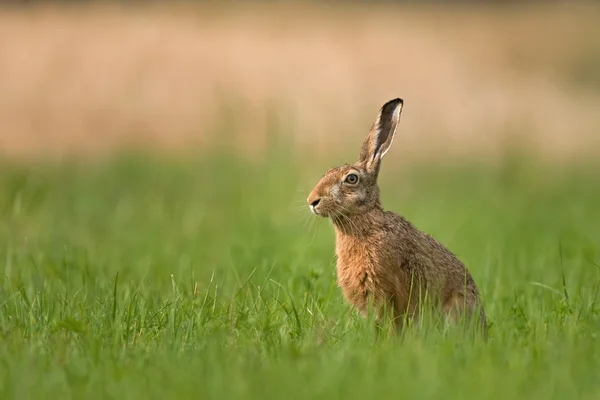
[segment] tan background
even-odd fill
[[[317,150],[322,154],[342,149],[345,145],[356,147],[382,103],[397,95],[406,99],[401,136],[404,159],[447,156],[496,158],[509,146],[530,148],[545,156],[566,159],[596,156],[600,147],[600,8],[590,6],[504,7],[453,8],[435,7],[360,7],[330,8],[304,4],[293,6],[251,6],[222,9],[196,6],[128,8],[115,6],[62,7],[48,6],[0,9],[0,151],[7,157],[57,157],[76,154],[102,154],[127,146],[180,149],[214,140],[226,143],[234,142],[232,131],[240,137],[234,143],[242,150],[257,152],[264,147],[270,117],[277,117],[281,131],[301,150]]]

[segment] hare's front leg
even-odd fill
[[[390,336],[394,334],[402,331],[402,318],[399,318],[394,308],[394,302],[388,301],[381,305],[380,305],[376,311],[375,320],[376,329],[378,334],[383,334],[381,333],[387,332],[387,336]]]
[[[390,331],[395,331],[395,333],[400,334],[409,326],[416,326],[418,322],[418,307],[416,306],[407,307],[406,305],[398,305],[396,301],[392,298],[385,303],[387,307],[380,307],[377,314],[376,322],[377,326],[380,331],[387,325]]]

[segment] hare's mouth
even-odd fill
[[[325,207],[321,207],[320,205],[311,205],[313,204],[309,205],[311,212],[315,215],[321,217],[329,217],[330,215],[330,211],[329,209]]]
[[[335,203],[332,199],[328,198],[318,198],[309,203],[309,208],[313,214],[318,216],[327,218],[336,213],[336,208],[337,208]]]
[[[317,207],[311,204],[310,207],[309,205],[311,211],[313,214],[318,216],[322,216],[322,215],[318,209],[317,208]]]

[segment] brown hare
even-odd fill
[[[461,261],[439,242],[427,234],[422,232],[404,218],[390,211],[384,211],[381,205],[377,179],[383,157],[391,147],[400,118],[404,100],[397,98],[384,104],[367,137],[362,146],[358,160],[355,164],[329,169],[312,190],[307,199],[310,210],[316,215],[330,218],[333,223],[336,237],[337,277],[345,299],[365,316],[370,304],[374,305],[379,321],[386,313],[382,310],[390,310],[397,328],[401,329],[406,319],[417,319],[425,294],[431,305],[444,312],[449,319],[455,321],[462,315],[469,316],[478,315],[480,326],[487,332],[486,319],[475,282]]]

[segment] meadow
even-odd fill
[[[342,7],[311,2],[251,2],[244,6],[184,5],[38,4],[0,9],[0,399],[162,399],[167,398],[264,399],[287,398],[596,399],[600,397],[600,306],[600,220],[599,139],[600,75],[598,6],[580,3],[513,7],[425,6],[414,4]],[[406,100],[396,143],[383,163],[380,179],[383,206],[399,213],[449,247],[467,265],[481,291],[490,327],[488,342],[425,319],[419,329],[409,329],[403,337],[377,334],[370,320],[361,318],[345,303],[336,284],[333,229],[328,221],[309,214],[306,196],[327,168],[352,161],[380,104],[398,95]]]
[[[0,182],[2,280],[0,286],[0,398],[228,398],[377,398],[596,399],[600,393],[598,369],[600,359],[598,289],[600,285],[600,184],[592,166],[568,167],[509,158],[496,166],[466,164],[391,166],[381,172],[383,205],[400,213],[442,241],[466,263],[482,291],[491,327],[488,342],[436,327],[422,331],[409,330],[405,337],[377,336],[370,321],[360,318],[345,304],[335,282],[332,227],[308,213],[305,196],[327,166],[345,160],[320,160],[307,167],[293,151],[272,147],[261,160],[246,159],[221,148],[184,158],[128,154],[99,162],[3,164]]]

